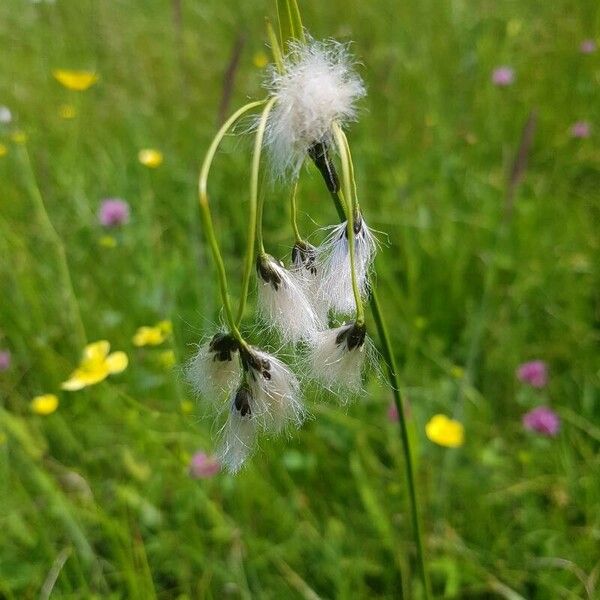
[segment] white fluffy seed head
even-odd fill
[[[320,281],[318,295],[319,300],[332,309],[342,313],[352,313],[356,308],[352,285],[352,279],[349,246],[347,235],[347,222],[343,223],[333,227],[325,242],[318,249],[318,268],[320,272]],[[355,266],[357,279],[360,292],[363,297],[368,296],[369,282],[369,275],[375,256],[377,247],[375,238],[362,217],[355,225]]]
[[[271,256],[260,257],[257,263],[258,283],[259,311],[266,325],[276,327],[284,341],[293,343],[311,337],[322,325],[320,318],[315,311],[307,293],[306,280],[296,273],[289,271]]]
[[[211,340],[199,346],[195,355],[191,358],[186,367],[186,376],[194,392],[208,404],[220,411],[223,405],[222,398],[239,385],[242,374],[236,342],[229,334],[218,333]]]
[[[284,72],[280,73],[272,68],[266,86],[271,95],[276,98],[276,103],[268,118],[265,142],[269,150],[275,174],[280,176],[297,174],[309,148],[319,142],[330,145],[332,124],[336,121],[343,125],[356,119],[356,102],[366,93],[361,79],[354,70],[347,46],[335,41],[321,41],[309,40],[306,44],[292,43],[284,60]]]
[[[230,413],[227,421],[222,431],[222,440],[217,455],[221,463],[232,473],[237,473],[246,461],[252,454],[255,448],[257,429],[256,422],[251,415],[242,416],[232,405],[232,409]]]
[[[262,430],[276,434],[280,433],[289,426],[299,427],[303,422],[305,415],[300,393],[300,384],[296,376],[281,360],[270,354],[254,348],[243,352],[242,359],[245,364],[249,411],[257,425]]]
[[[308,373],[330,391],[337,392],[345,390],[354,393],[359,392],[362,388],[362,376],[371,351],[371,342],[367,336],[364,325],[360,326],[355,323],[351,323],[340,327],[326,330],[318,333],[311,342],[308,355]]]

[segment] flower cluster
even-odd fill
[[[259,435],[276,435],[301,425],[306,414],[301,395],[301,378],[313,379],[327,389],[342,392],[345,398],[360,391],[371,348],[364,319],[363,301],[369,296],[369,279],[377,243],[359,208],[349,146],[342,128],[356,118],[356,101],[366,93],[361,80],[355,72],[346,47],[335,42],[318,42],[310,39],[306,42],[291,42],[288,53],[277,66],[270,69],[266,87],[269,93],[262,115],[256,120],[255,158],[251,183],[250,223],[257,223],[249,232],[251,245],[245,264],[255,267],[259,316],[264,328],[273,332],[287,352],[298,357],[300,377],[273,352],[247,342],[238,330],[246,299],[242,296],[239,320],[233,319],[227,293],[222,294],[228,326],[200,345],[187,367],[187,376],[194,390],[214,413],[228,415],[221,429],[222,442],[217,458],[232,472],[236,472],[254,450]],[[272,171],[278,179],[291,182],[292,216],[295,240],[288,265],[265,251],[262,235],[262,202],[256,192],[261,150],[265,146]],[[301,166],[308,158],[321,174],[339,212],[341,223],[331,226],[320,246],[314,246],[302,238],[296,224],[296,185]],[[207,206],[206,180],[216,146],[235,119],[235,114],[215,138],[201,171],[200,196],[207,236],[217,265],[221,262]],[[225,273],[221,273],[221,290],[226,289]],[[336,167],[336,155],[341,166],[341,178]],[[254,238],[259,250],[254,254]]]

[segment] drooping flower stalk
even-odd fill
[[[246,255],[245,260],[240,299],[236,322],[238,326],[242,320],[247,300],[250,279],[255,258],[255,238],[257,234],[258,210],[258,185],[261,155],[263,146],[263,139],[267,121],[275,99],[270,99],[267,103],[258,122],[255,138],[252,163],[250,185],[249,211]],[[262,245],[262,235],[261,233],[260,245]]]
[[[227,322],[234,345],[241,364],[241,376],[230,396],[230,411],[221,452],[222,461],[235,472],[252,451],[258,432],[278,433],[290,424],[300,425],[304,414],[300,400],[298,380],[285,364],[275,357],[249,345],[242,338],[239,327],[245,308],[256,238],[259,283],[270,299],[267,305],[270,320],[275,322],[293,303],[304,291],[285,284],[289,271],[265,252],[262,229],[264,199],[258,196],[258,174],[263,137],[277,175],[291,174],[295,183],[302,162],[308,157],[315,163],[338,210],[343,229],[337,243],[341,266],[350,283],[345,299],[331,308],[347,307],[349,297],[356,320],[335,329],[320,329],[309,342],[321,373],[321,380],[337,384],[341,378],[351,388],[361,386],[366,332],[363,298],[369,298],[399,417],[411,513],[414,527],[418,563],[425,598],[429,597],[411,451],[393,349],[375,291],[369,284],[369,272],[374,254],[374,243],[360,211],[350,147],[342,128],[356,117],[355,102],[365,94],[361,79],[354,73],[346,46],[332,42],[317,42],[305,36],[296,0],[277,0],[280,31],[283,46],[285,22],[292,40],[289,53],[284,57],[271,26],[267,26],[276,65],[268,85],[270,99],[246,105],[226,122],[211,145],[200,178],[200,202],[205,230],[215,263]],[[266,103],[266,107],[257,125],[251,179],[249,236],[238,316],[233,320],[224,266],[212,224],[206,189],[206,179],[216,148],[231,125],[245,112]],[[293,253],[294,270],[317,270],[310,245],[302,240],[296,222],[295,188],[291,197],[292,219],[295,241]],[[333,148],[338,152],[341,167],[341,188],[330,153]],[[229,349],[212,352],[218,360],[228,355]],[[295,335],[290,341],[303,338]]]
[[[425,562],[425,555],[422,537],[420,516],[411,446],[406,419],[407,414],[405,401],[401,391],[393,345],[390,339],[386,322],[380,306],[377,291],[371,282],[369,298],[369,303],[377,331],[380,344],[379,349],[383,356],[395,406],[397,410],[404,460],[405,474],[407,483],[409,502],[417,555],[417,561],[425,598],[429,598],[429,582]],[[338,215],[341,220],[345,219],[344,203],[338,192],[332,191],[327,186]]]
[[[245,344],[233,315],[229,294],[226,273],[218,242],[215,233],[207,192],[207,182],[211,165],[218,147],[228,130],[247,112],[262,105],[265,101],[254,101],[243,106],[225,121],[210,145],[200,171],[199,182],[199,201],[202,217],[204,232],[210,246],[218,277],[221,297],[228,326],[233,337],[241,344]]]

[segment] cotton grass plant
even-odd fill
[[[236,473],[253,453],[260,436],[280,435],[302,425],[306,413],[301,396],[302,381],[310,377],[331,391],[343,391],[343,397],[362,394],[365,371],[374,352],[365,317],[365,302],[369,302],[399,419],[419,569],[425,598],[428,592],[410,447],[393,351],[371,277],[377,244],[361,210],[350,146],[344,130],[357,118],[357,103],[365,94],[365,87],[356,72],[348,47],[335,41],[317,41],[305,34],[295,0],[278,0],[280,39],[268,23],[267,29],[274,60],[265,84],[268,98],[247,103],[227,119],[210,144],[199,175],[199,200],[203,226],[216,269],[226,327],[200,346],[188,367],[188,378],[202,399],[217,415],[227,413],[220,431],[219,458],[229,471]],[[213,160],[223,138],[240,119],[252,111],[259,111],[252,129],[254,140],[250,172],[248,229],[238,313],[234,314],[226,271],[214,228],[208,194],[208,179]],[[325,241],[316,247],[304,240],[297,226],[297,185],[303,163],[310,160],[320,172],[341,221],[331,227]],[[264,195],[258,195],[263,149],[266,157],[265,171],[290,188],[291,228],[295,239],[289,267],[266,251],[262,227]],[[257,311],[266,328],[274,331],[285,349],[299,354],[305,365],[299,377],[282,359],[263,347],[251,344],[241,332],[253,270],[256,276],[258,292]]]

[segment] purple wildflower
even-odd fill
[[[578,121],[573,124],[570,129],[571,136],[574,138],[584,139],[589,137],[591,133],[591,126],[589,122],[585,121]]]
[[[387,415],[388,420],[391,422],[397,422],[399,419],[399,415],[398,410],[395,403],[391,402],[388,408]]]
[[[555,436],[558,432],[560,428],[560,418],[553,410],[545,406],[540,406],[535,408],[523,415],[522,422],[525,429],[547,436]]]
[[[541,388],[546,387],[548,376],[546,362],[539,360],[527,362],[519,366],[517,373],[517,378],[522,382],[531,385],[532,387]]]
[[[9,369],[11,364],[11,354],[9,350],[0,350],[0,373]]]
[[[129,221],[130,213],[129,205],[126,201],[119,199],[104,199],[101,204],[98,215],[99,222],[105,227],[115,227],[125,224]]]
[[[215,456],[208,455],[202,451],[197,451],[192,457],[189,466],[189,473],[192,478],[197,479],[203,479],[210,478],[217,474],[220,470],[220,464]]]
[[[597,46],[595,40],[591,39],[586,39],[581,42],[580,47],[580,52],[583,54],[591,54],[595,52],[597,48]]]
[[[508,66],[500,66],[493,70],[492,77],[492,81],[494,85],[498,86],[503,87],[511,85],[514,81],[515,76],[513,68]]]

